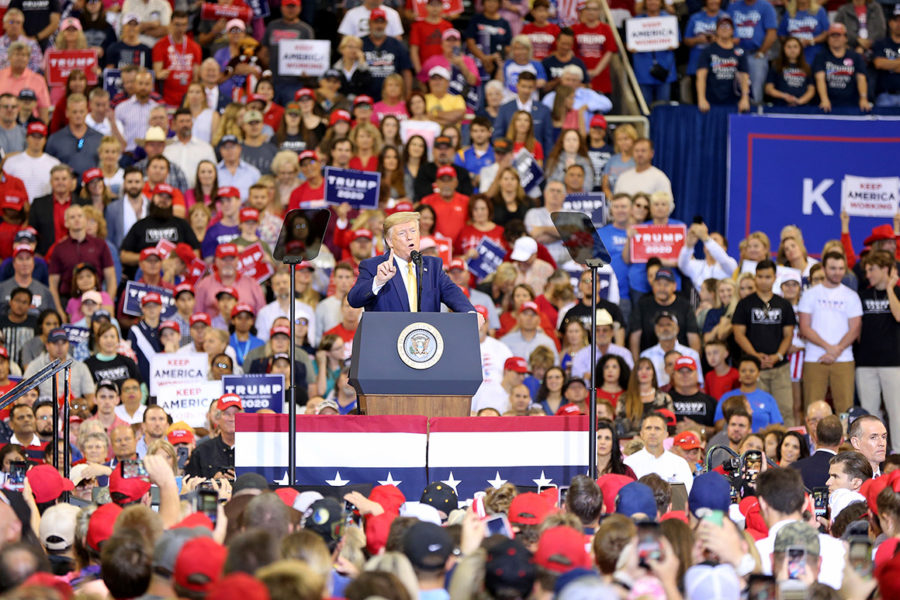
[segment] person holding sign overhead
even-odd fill
[[[420,239],[419,224],[419,212],[397,212],[385,219],[383,228],[386,245],[390,248],[389,253],[361,261],[358,279],[346,298],[351,306],[369,311],[402,312],[440,312],[442,302],[455,312],[475,312],[474,308],[461,290],[443,271],[440,258],[420,255],[419,250]],[[417,274],[416,260],[421,260],[422,266]],[[484,321],[482,316],[478,315],[479,328]],[[418,297],[421,289],[421,304],[417,303]],[[423,280],[416,281],[419,274]]]

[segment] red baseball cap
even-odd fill
[[[195,592],[205,592],[214,584],[222,578],[222,572],[228,553],[226,548],[208,537],[197,537],[186,542],[179,553],[175,561],[173,578],[176,585]]]
[[[685,450],[690,450],[697,449],[702,447],[699,437],[692,431],[687,430],[676,436],[673,442],[673,446],[677,446]]]
[[[227,575],[216,583],[209,587],[206,596],[206,600],[271,600],[268,590],[261,581],[245,573],[239,572],[234,572]]]
[[[193,327],[196,323],[200,322],[204,323],[208,326],[211,326],[211,319],[209,315],[203,312],[192,314],[189,320],[190,326]]]
[[[527,374],[529,370],[527,362],[524,358],[515,356],[514,356],[507,359],[504,364],[504,370],[512,370],[518,373]]]
[[[665,418],[667,426],[671,427],[675,427],[677,423],[676,415],[671,411],[667,409],[658,409],[655,411]]]
[[[456,269],[462,270],[464,271],[468,269],[464,261],[460,259],[452,259],[448,267],[448,271]]]
[[[330,125],[334,125],[339,121],[345,121],[349,123],[352,122],[351,114],[345,110],[340,109],[332,112],[330,118]]]
[[[195,296],[195,292],[193,286],[189,283],[184,282],[176,286],[174,293],[176,299],[181,293],[186,292],[190,293]]]
[[[538,306],[535,302],[531,301],[527,301],[522,304],[519,310],[519,314],[527,310],[531,310],[540,315],[540,310]]]
[[[161,260],[162,256],[159,250],[155,246],[151,246],[143,249],[140,253],[139,260],[145,260],[151,257],[155,257]]]
[[[691,370],[696,371],[697,367],[696,363],[694,359],[688,356],[683,356],[676,360],[674,366],[674,370],[679,370],[683,368],[687,368]]]
[[[314,97],[314,93],[312,89],[308,88],[301,88],[295,92],[294,99],[298,100],[305,97]]]
[[[162,194],[166,194],[174,197],[175,193],[175,190],[172,186],[165,183],[157,184],[153,190],[153,195]]]
[[[159,330],[161,333],[163,329],[171,329],[175,331],[175,332],[179,334],[181,333],[180,326],[176,321],[172,320],[165,320],[160,323]]]
[[[371,106],[374,105],[374,101],[371,96],[365,95],[359,95],[354,99],[353,106],[355,107],[359,105],[366,104]],[[377,11],[378,9],[374,9],[373,13]]]
[[[615,513],[615,508],[616,500],[619,490],[626,485],[636,480],[625,475],[615,474],[609,473],[598,478],[597,483],[601,490],[604,504],[604,513]]]
[[[570,527],[564,526],[558,526],[546,530],[540,537],[533,559],[534,564],[557,573],[565,573],[577,568],[589,569],[591,565],[591,560],[585,548],[585,541],[584,534]]]
[[[296,6],[301,6],[301,0],[282,0],[281,3],[284,7],[284,5],[291,6],[291,5]]]
[[[259,222],[259,212],[257,209],[250,207],[240,209],[240,221],[241,223],[253,221]]]
[[[153,292],[147,292],[141,299],[141,306],[143,306],[151,303],[162,304],[162,300],[160,294]]]
[[[172,526],[171,529],[177,529],[181,528],[192,529],[196,527],[201,527],[210,531],[214,531],[214,525],[208,516],[201,512],[194,512]]]
[[[364,228],[353,231],[351,241],[355,241],[361,238],[364,238],[370,241],[373,239],[373,235],[371,231],[367,229]]]
[[[455,169],[449,165],[445,165],[438,168],[437,171],[436,178],[449,177],[456,178],[457,175]]]
[[[525,525],[540,525],[543,521],[545,517],[553,512],[555,508],[546,497],[532,492],[527,492],[518,495],[513,499],[510,505],[508,513],[510,523]]]
[[[229,197],[236,198],[240,199],[241,195],[240,191],[238,188],[231,186],[226,186],[218,188],[216,194],[216,198],[223,197]]]
[[[167,440],[173,445],[181,443],[189,444],[195,440],[193,428],[183,421],[179,421],[169,427],[167,433]]]
[[[30,245],[26,244],[16,244],[13,249],[13,255],[14,257],[23,252],[27,252],[34,255],[34,250]]]
[[[387,17],[386,12],[380,8],[376,8],[371,11],[369,18],[370,22],[371,21],[379,19],[387,21]]]
[[[218,245],[215,252],[215,257],[218,258],[237,257],[239,253],[238,247],[234,244],[229,243]]]
[[[92,168],[85,171],[82,176],[82,184],[86,185],[93,181],[97,179],[102,179],[103,175],[102,171],[98,168]]]
[[[255,312],[252,306],[248,304],[244,303],[240,303],[235,305],[231,312],[231,317],[234,318],[239,314],[243,312],[249,313],[251,316],[255,316]]]
[[[398,212],[411,212],[415,209],[412,203],[407,201],[401,201],[396,204],[393,208],[387,209],[386,213],[389,215]]]
[[[595,127],[599,127],[605,129],[609,128],[607,122],[604,116],[600,114],[595,114],[590,121],[590,126],[591,128]]]
[[[124,505],[140,501],[150,490],[151,484],[147,478],[139,477],[134,477],[126,478],[122,476],[121,468],[115,467],[109,477],[109,490],[111,495],[116,494],[122,495],[118,501],[113,495],[113,502],[120,505]]]
[[[264,104],[268,101],[262,94],[256,93],[251,93],[247,101],[247,105],[253,102],[261,102]]]
[[[47,126],[43,123],[39,121],[32,121],[27,125],[26,135],[39,134],[44,137],[48,137],[48,130]]]
[[[9,357],[9,353],[8,350],[4,347],[0,346],[0,357],[6,358],[8,361]]]
[[[230,407],[234,406],[243,411],[242,399],[236,394],[230,393],[229,394],[225,394],[218,399],[216,406],[218,411],[223,411]]]
[[[475,305],[474,307],[476,312],[482,315],[486,321],[488,320],[489,316],[488,310],[485,306],[481,305]]]
[[[100,545],[112,535],[115,522],[122,509],[118,504],[112,503],[108,503],[101,506],[94,511],[89,520],[86,542],[88,546],[96,552],[100,552]],[[114,468],[113,472],[114,474],[118,471]]]
[[[285,335],[289,337],[291,336],[290,328],[286,326],[276,326],[271,328],[270,333],[270,338],[271,338],[278,334]]]
[[[585,414],[579,407],[572,403],[568,403],[560,406],[557,410],[554,416],[577,416]]]
[[[300,163],[307,159],[316,160],[318,159],[316,152],[312,150],[304,150],[299,154],[298,161]]]
[[[185,265],[190,265],[196,257],[196,256],[192,248],[187,244],[183,242],[179,242],[175,247],[174,252],[178,258],[182,260]]]
[[[2,208],[8,208],[16,210],[22,210],[27,202],[27,198],[15,192],[14,190],[10,190],[8,194],[5,194],[2,200]]]
[[[33,466],[25,475],[31,487],[34,498],[37,503],[45,503],[55,500],[65,491],[70,491],[74,489],[74,485],[72,481],[61,476],[56,468],[48,464]]]

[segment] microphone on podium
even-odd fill
[[[410,258],[416,266],[416,276],[417,298],[417,312],[421,311],[422,280],[423,258],[419,250],[412,250],[410,253]]]

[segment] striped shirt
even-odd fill
[[[126,141],[126,151],[131,151],[135,149],[137,140],[145,136],[149,121],[150,112],[158,104],[150,99],[145,103],[140,103],[135,95],[115,107],[115,118],[124,124],[124,131],[122,132]]]

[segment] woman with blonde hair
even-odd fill
[[[278,198],[290,198],[291,193],[301,184],[298,176],[300,172],[299,165],[299,158],[297,153],[291,150],[281,150],[273,157],[270,168],[275,177]]]
[[[82,94],[87,97],[89,88],[86,75],[82,69],[73,69],[69,74],[66,81],[66,85],[62,89],[55,86],[51,87],[51,100],[56,102],[48,128],[49,133],[52,134],[68,125],[68,119],[66,116],[66,107],[69,96],[73,94]],[[57,37],[64,37],[61,32]],[[83,39],[84,35],[79,31],[79,33]],[[71,30],[66,30],[67,36]],[[82,46],[79,50],[86,47]]]
[[[547,81],[547,75],[541,63],[533,59],[533,48],[531,40],[527,35],[515,35],[510,44],[510,57],[505,62],[502,69],[497,74],[497,79],[504,83],[508,92],[515,94],[517,89],[517,83],[519,74],[526,71],[534,74],[537,79],[537,90],[543,89]],[[533,99],[537,101],[537,91]]]
[[[409,117],[406,106],[405,101],[407,95],[406,90],[405,83],[402,76],[397,73],[392,73],[386,77],[382,85],[382,100],[375,103],[373,107],[372,122],[377,125],[386,116],[391,115],[402,121]]]
[[[739,267],[734,271],[733,278],[737,280],[741,273],[748,271],[752,273],[755,272],[755,264],[770,257],[771,251],[771,243],[769,238],[763,231],[756,231],[749,234],[741,243],[739,247],[740,253]]]
[[[716,340],[726,340],[731,335],[732,329],[731,320],[739,298],[737,281],[731,279],[722,279],[717,282],[716,291],[717,305],[707,311],[702,328],[704,343]]]
[[[602,175],[602,187],[607,198],[612,198],[615,185],[619,175],[625,171],[635,166],[632,154],[634,143],[640,137],[636,129],[633,125],[627,123],[617,126],[613,132],[613,143],[615,153],[605,165]]]
[[[805,279],[809,278],[809,271],[813,264],[819,262],[815,259],[809,256],[801,236],[787,235],[789,236],[783,236],[776,257],[777,264],[793,268],[801,272],[801,277]]]
[[[382,137],[380,132],[375,126],[370,123],[364,123],[360,122],[350,132],[349,137],[356,149],[356,153],[350,161],[349,168],[364,171],[378,171],[378,156],[381,151],[382,145]]]
[[[82,176],[82,188],[78,196],[83,200],[89,201],[90,205],[102,213],[105,209],[115,198],[106,185],[102,172],[97,167],[84,172]]]
[[[487,277],[478,287],[479,290],[489,295],[496,306],[507,306],[512,300],[512,295],[513,291],[516,286],[515,282],[518,277],[518,272],[515,266],[509,262],[504,262],[499,266],[495,272]]]
[[[583,135],[577,129],[564,129],[551,150],[546,161],[544,170],[547,181],[564,181],[566,169],[573,164],[580,165],[585,171],[583,190],[585,193],[590,192],[593,187],[594,177],[594,171],[592,162],[589,156]]]
[[[755,274],[747,272],[740,275],[737,282],[738,288],[738,295],[739,299],[743,299],[755,293],[756,289]]]
[[[103,210],[92,206],[84,206],[85,224],[85,230],[88,235],[104,240],[109,248],[113,259],[116,276],[116,281],[122,281],[122,267],[117,247],[107,237],[107,223],[104,217]]]
[[[383,228],[383,224],[387,214],[381,209],[367,209],[360,212],[358,216],[345,228],[336,228],[334,232],[334,242],[338,247],[343,249],[345,256],[349,255],[349,248],[354,232],[361,229],[367,229],[372,235],[373,251],[373,255],[378,255],[384,252]]]
[[[197,202],[188,209],[188,222],[193,232],[197,238],[198,242],[202,242],[205,237],[206,231],[212,215],[211,211],[205,203],[201,202]]]
[[[234,135],[239,140],[243,140],[243,132],[239,124],[245,108],[243,104],[235,103],[230,103],[225,109],[217,125],[213,130],[211,145],[216,148],[220,140],[226,135]]]
[[[217,130],[220,117],[219,113],[208,106],[206,95],[202,82],[194,82],[188,85],[181,107],[189,109],[193,120],[192,131],[192,136],[207,143],[211,141],[213,132]]]
[[[341,57],[331,66],[340,73],[340,93],[352,100],[358,95],[365,94],[370,86],[371,76],[363,51],[363,42],[359,37],[352,35],[344,35],[337,49]]]
[[[543,166],[544,150],[541,144],[535,137],[533,119],[530,113],[526,111],[520,110],[515,112],[511,119],[510,124],[504,136],[513,143],[513,154],[523,148],[531,154],[539,166]]]
[[[104,136],[101,140],[98,150],[98,166],[103,176],[104,183],[115,199],[119,198],[124,179],[124,170],[120,167],[119,162],[122,155],[123,146],[119,140],[113,136]]]

